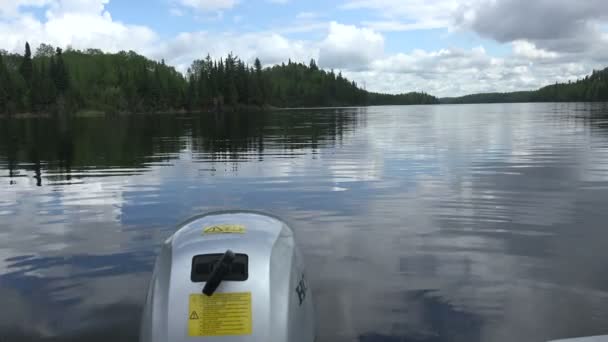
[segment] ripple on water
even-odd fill
[[[608,186],[608,127],[605,108],[598,105],[564,104],[510,104],[506,105],[386,107],[284,111],[248,114],[157,116],[77,119],[60,125],[28,119],[11,123],[16,140],[0,142],[0,306],[13,308],[13,315],[0,315],[0,336],[17,336],[28,328],[32,339],[83,340],[91,336],[112,340],[136,336],[140,311],[158,245],[172,233],[177,222],[204,211],[231,208],[257,209],[278,214],[292,224],[308,264],[308,276],[317,307],[319,334],[322,341],[539,341],[579,335],[608,334],[608,282],[605,259]],[[23,323],[36,318],[35,328]]]

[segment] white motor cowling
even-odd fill
[[[145,342],[213,341],[230,342],[258,341],[279,342],[313,342],[316,337],[312,299],[306,280],[301,256],[296,246],[292,230],[280,219],[264,214],[252,212],[219,212],[196,217],[181,225],[176,233],[165,241],[156,262],[143,312],[140,341]]]

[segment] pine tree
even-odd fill
[[[32,109],[36,111],[44,111],[48,110],[50,106],[56,102],[56,89],[51,74],[51,70],[53,67],[52,60],[50,67],[47,62],[41,62],[34,68],[32,77],[31,88],[31,101]]]
[[[186,96],[188,100],[188,109],[191,110],[196,111],[201,109],[198,107],[199,103],[197,84],[196,79],[194,75],[190,75],[190,77],[188,83],[188,90]]]
[[[23,58],[22,63],[19,69],[21,75],[25,81],[27,86],[31,87],[32,80],[33,74],[33,67],[31,51],[30,46],[28,42],[26,42],[25,47],[25,53]]]
[[[253,100],[254,104],[258,105],[262,105],[266,103],[266,95],[264,89],[264,76],[262,72],[262,67],[261,62],[257,57],[254,62],[254,71],[255,75],[254,77],[253,96]]]
[[[65,65],[62,54],[62,48],[57,48],[55,56],[52,61],[51,72],[51,76],[54,83],[56,89],[59,95],[64,95],[68,89],[69,85],[69,79],[68,72]]]
[[[0,111],[7,112],[7,103],[18,111],[34,110],[49,111],[61,108],[64,103],[71,109],[87,108],[111,111],[138,112],[187,108],[193,110],[200,110],[212,107],[219,108],[225,103],[235,107],[242,104],[285,106],[291,107],[306,106],[373,104],[436,103],[436,98],[424,94],[385,95],[381,94],[369,94],[341,75],[320,69],[314,60],[306,64],[292,61],[264,69],[260,60],[256,58],[251,66],[232,54],[214,61],[208,54],[205,59],[194,61],[186,78],[162,61],[158,62],[152,61],[131,51],[113,54],[91,49],[86,51],[53,49],[50,45],[41,44],[34,57],[27,43],[23,57],[4,57],[6,68],[0,62]],[[588,82],[597,79],[601,84],[596,87],[597,98],[603,96],[606,88],[603,84],[604,72],[598,72]],[[559,92],[565,91],[567,100],[577,97],[580,91],[566,90],[559,88]],[[590,85],[585,85],[581,96],[594,95]],[[582,87],[577,82],[569,87]]]
[[[198,78],[198,86],[199,100],[204,108],[210,104],[209,84],[209,79],[208,74],[207,63],[203,62]]]
[[[36,50],[35,56],[36,58],[43,57],[47,57],[49,58],[54,56],[56,51],[56,49],[51,45],[42,43]]]
[[[311,59],[309,65],[309,69],[313,72],[317,71],[319,70],[315,60],[313,59]]]

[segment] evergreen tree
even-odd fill
[[[194,61],[185,77],[162,61],[152,61],[131,51],[111,54],[95,49],[80,50],[69,49],[64,51],[42,43],[36,51],[36,55],[32,57],[30,46],[26,44],[24,56],[4,54],[0,67],[0,112],[6,113],[10,107],[17,111],[52,111],[63,108],[65,103],[72,109],[90,109],[111,112],[139,112],[187,109],[195,111],[221,109],[225,104],[235,108],[242,105],[292,107],[305,106],[360,105],[369,104],[436,103],[436,99],[428,95],[418,96],[372,94],[358,88],[357,84],[338,74],[321,70],[313,59],[308,65],[292,61],[268,68],[263,68],[261,61],[256,58],[251,66],[232,54],[214,61],[208,54],[204,59]],[[598,85],[598,93],[605,93],[604,88]],[[591,96],[586,88],[584,96]]]
[[[309,65],[309,69],[313,72],[317,71],[319,70],[315,60],[313,59],[311,59]]]
[[[162,108],[162,83],[159,68],[155,66],[153,76],[150,80],[147,97],[149,97],[149,104],[148,108],[152,110],[158,110]]]
[[[253,78],[254,82],[252,87],[253,103],[257,105],[262,105],[268,102],[267,101],[264,84],[264,76],[262,72],[262,67],[261,62],[257,57],[254,62],[254,76]]]
[[[27,87],[31,87],[31,85],[33,74],[33,67],[31,51],[30,46],[28,42],[26,42],[25,47],[25,53],[19,70],[21,75],[26,82]]]
[[[447,98],[441,99],[441,103],[497,103],[520,102],[555,102],[578,101],[608,101],[608,68],[601,71],[594,70],[590,76],[574,81],[568,81],[568,83],[556,83],[539,89],[534,91],[526,91],[507,93],[496,93],[474,94],[456,98]]]
[[[62,48],[57,48],[55,56],[52,60],[51,75],[56,89],[61,96],[68,90],[69,84],[69,78],[67,70],[63,59],[62,52]]]
[[[8,113],[9,111],[10,93],[13,86],[11,83],[10,75],[6,66],[3,59],[2,54],[0,54],[0,113]]]
[[[42,57],[46,57],[50,58],[54,56],[56,52],[56,50],[53,46],[48,44],[42,43],[36,50],[35,57],[38,58]]]
[[[56,102],[56,94],[57,96],[56,88],[51,76],[51,70],[53,67],[52,61],[48,61],[41,61],[34,67],[31,85],[31,102],[32,108],[36,111],[44,111],[50,109]]]

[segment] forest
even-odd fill
[[[194,61],[185,75],[165,63],[151,60],[134,52],[105,53],[98,49],[76,50],[69,48],[64,50],[42,43],[34,52],[26,42],[24,55],[0,51],[0,114],[76,112],[82,110],[112,113],[131,113],[189,111],[218,111],[242,108],[389,105],[430,104],[440,103],[438,99],[425,93],[410,93],[395,95],[368,92],[338,73],[322,70],[313,59],[308,65],[294,62],[263,68],[259,58],[251,66],[232,54],[217,60],[208,57]]]
[[[608,68],[598,71],[594,70],[592,74],[574,82],[562,83],[557,83],[539,89],[534,91],[525,91],[506,93],[488,93],[474,94],[461,97],[445,98],[441,98],[440,102],[444,104],[486,103],[505,103],[528,102],[585,102],[608,101]]]

